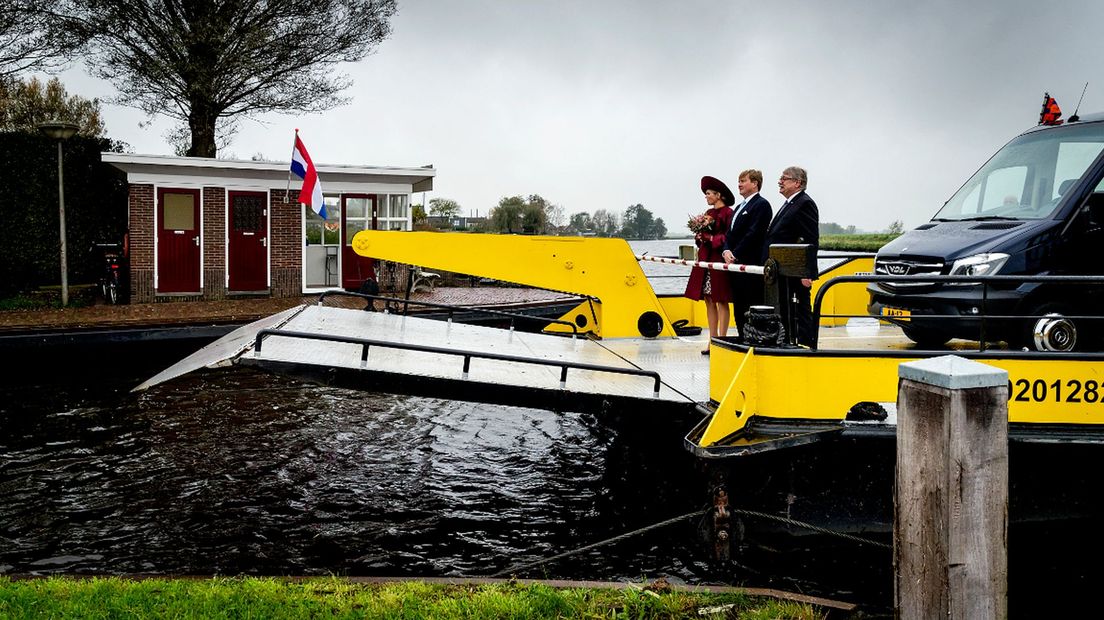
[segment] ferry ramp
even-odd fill
[[[139,386],[137,391],[199,368],[235,363],[352,389],[404,393],[451,399],[508,404],[571,411],[590,411],[613,404],[664,410],[692,409],[696,403],[708,400],[709,360],[699,352],[706,346],[706,337],[627,338],[597,341],[586,338],[522,332],[393,314],[315,305],[306,305],[243,327],[208,346]]]

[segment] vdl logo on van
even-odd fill
[[[900,264],[887,264],[886,267],[887,271],[892,275],[907,275],[909,271],[908,265]]]

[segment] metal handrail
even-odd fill
[[[319,294],[318,305],[322,306],[326,295],[333,295],[355,297],[370,300],[382,300],[386,302],[403,303],[403,315],[407,315],[407,305],[411,304],[449,310],[447,319],[452,320],[454,311],[477,312],[511,318],[510,327],[514,328],[513,319],[524,319],[548,324],[549,323],[563,325],[571,328],[573,337],[577,337],[579,333],[576,325],[572,322],[559,319],[548,319],[521,314],[476,307],[465,307],[433,302],[411,300],[339,290],[328,290]]]
[[[471,358],[487,359],[557,367],[561,368],[560,387],[565,387],[568,369],[586,370],[652,378],[654,382],[653,396],[658,398],[661,382],[660,375],[654,371],[631,368],[622,368],[575,362],[546,360],[494,353],[445,348],[426,345],[385,341],[372,339],[266,328],[259,331],[255,338],[254,349],[257,354],[261,353],[263,337],[273,335],[295,338],[362,345],[361,362],[366,362],[370,346],[460,356],[464,358],[463,368],[464,378],[469,373]]]
[[[955,318],[960,319],[975,319],[980,321],[979,332],[979,349],[985,351],[985,330],[986,320],[1003,319],[1029,319],[1044,318],[1044,315],[986,315],[985,310],[990,284],[999,283],[1104,283],[1104,276],[1094,275],[1000,275],[978,276],[956,275],[928,275],[854,275],[838,276],[831,278],[819,287],[812,308],[814,324],[818,324],[821,317],[836,318],[860,318],[871,317],[884,319],[888,317],[869,315],[822,315],[820,311],[823,299],[828,289],[838,284],[852,283],[903,282],[915,285],[922,285],[930,283],[954,283],[982,285],[981,312],[975,316],[932,314],[920,315],[925,319]],[[1104,317],[1089,315],[1071,315],[1065,317],[1072,319],[1100,319]],[[818,334],[814,333],[811,348],[817,349]]]

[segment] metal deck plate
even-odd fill
[[[131,391],[140,391],[204,367],[213,367],[224,363],[251,347],[256,333],[262,329],[278,326],[308,306],[297,306],[241,327],[203,348],[137,386]]]
[[[659,372],[663,385],[657,399],[685,404],[708,398],[708,358],[700,354],[705,339],[619,340],[597,342],[584,339],[520,332],[406,316],[309,305],[281,326],[283,330],[362,338],[446,348],[451,350],[501,354],[537,359],[592,364],[617,368],[637,368]],[[272,335],[265,337],[260,352],[246,351],[250,364],[261,366],[287,364],[350,369],[432,379],[460,380],[483,385],[488,389],[500,386],[553,390],[560,390],[560,368],[516,362],[472,358],[468,376],[463,375],[463,356],[371,346],[365,363],[361,361],[362,345],[319,341]],[[563,390],[574,393],[653,399],[653,379],[592,370],[570,369]]]

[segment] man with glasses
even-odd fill
[[[815,255],[819,246],[819,212],[815,202],[805,191],[807,183],[807,173],[803,168],[792,166],[784,170],[778,182],[779,191],[786,200],[768,226],[765,247],[775,244],[809,244]],[[794,342],[808,346],[812,344],[816,328],[812,315],[810,298],[811,280],[787,277],[782,279],[784,299],[780,299],[779,312],[787,329],[796,322],[796,330]]]

